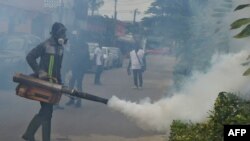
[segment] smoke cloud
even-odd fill
[[[136,122],[138,126],[146,130],[152,130],[161,132],[165,132],[169,131],[170,126],[173,120],[179,120],[197,122],[201,122],[207,119],[209,110],[212,110],[215,100],[219,92],[223,91],[232,92],[239,92],[244,93],[248,91],[246,89],[249,84],[249,78],[241,75],[247,69],[240,64],[245,62],[249,52],[244,51],[239,53],[234,54],[220,55],[214,55],[212,61],[212,67],[205,73],[195,72],[191,78],[185,82],[185,84],[181,91],[174,93],[172,97],[168,97],[159,100],[155,102],[151,102],[149,98],[143,100],[139,102],[134,102],[122,100],[115,96],[110,99],[108,106],[113,109],[122,113],[132,120]]]

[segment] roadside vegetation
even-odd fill
[[[224,92],[220,92],[214,104],[214,108],[213,110],[209,112],[208,120],[206,122],[200,123],[185,122],[177,120],[173,121],[171,127],[171,132],[169,137],[169,141],[223,141],[223,125],[235,125],[233,124],[245,125],[250,124],[250,101],[245,99],[245,97],[243,98],[236,94]]]
[[[209,112],[208,117],[206,122],[200,123],[186,122],[178,120],[173,121],[171,126],[171,130],[169,138],[169,141],[223,141],[223,125],[236,125],[234,124],[242,125],[250,125],[250,102],[249,97],[238,94],[225,92],[220,92],[214,104],[213,110]],[[245,38],[250,36],[250,18],[242,18],[235,21],[231,24],[231,29],[237,29],[243,27],[238,34],[233,37],[236,38]],[[238,6],[233,10],[236,11],[241,10],[245,8],[250,7],[250,4],[243,4]],[[227,2],[231,3],[233,1],[229,0]],[[245,75],[246,71],[243,75],[247,76],[250,74]]]

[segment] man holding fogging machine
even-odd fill
[[[39,112],[31,121],[26,131],[23,135],[22,138],[27,141],[35,141],[35,133],[42,124],[42,141],[50,141],[51,127],[51,121],[53,110],[53,104],[59,103],[62,94],[66,94],[81,98],[106,104],[108,103],[108,99],[103,98],[86,93],[71,89],[65,86],[61,85],[61,74],[60,74],[63,55],[63,45],[67,43],[66,33],[66,29],[64,25],[57,22],[53,24],[51,32],[51,37],[33,49],[29,52],[26,58],[28,63],[35,72],[33,76],[26,75],[18,73],[13,76],[13,81],[19,83],[16,89],[16,94],[23,97],[33,100],[40,101],[41,107]],[[39,65],[36,60],[36,59],[40,58]]]
[[[56,22],[53,25],[50,33],[51,37],[45,41],[40,44],[29,52],[26,58],[27,61],[30,66],[34,72],[35,73],[34,75],[40,79],[42,79],[51,82],[61,84],[61,74],[60,74],[63,55],[63,45],[67,43],[66,33],[66,29],[64,25],[61,23]],[[51,131],[51,121],[53,110],[53,104],[42,102],[40,102],[41,107],[39,113],[33,117],[26,131],[22,137],[24,140],[29,141],[35,141],[35,134],[41,124],[42,126],[42,140],[45,141],[50,141]],[[40,60],[39,65],[36,60],[40,57]]]

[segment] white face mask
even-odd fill
[[[58,42],[60,45],[64,45],[64,39],[63,38],[59,38],[58,41]]]

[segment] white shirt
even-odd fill
[[[141,49],[140,48],[137,52],[137,56],[136,53],[135,49],[134,51],[133,49],[130,53],[131,65],[131,69],[141,69],[142,65],[143,65],[143,61],[144,51]],[[138,59],[140,59],[140,63],[139,60]]]
[[[98,47],[96,47],[94,53],[96,56],[96,65],[102,65],[103,54],[102,50]]]

